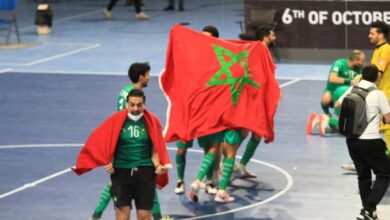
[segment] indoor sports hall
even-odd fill
[[[117,96],[122,87],[130,83],[127,73],[130,64],[137,61],[150,63],[152,77],[148,87],[144,89],[147,99],[147,107],[165,124],[168,104],[159,84],[159,74],[164,69],[170,28],[176,23],[200,32],[205,25],[215,25],[219,30],[220,38],[238,39],[241,32],[240,22],[248,18],[247,13],[256,1],[242,0],[184,0],[184,10],[165,11],[168,0],[144,0],[142,10],[151,17],[148,21],[135,19],[134,7],[125,5],[127,1],[119,1],[112,12],[112,19],[106,19],[103,12],[108,0],[57,0],[45,1],[19,0],[15,10],[20,37],[19,44],[15,33],[11,33],[9,44],[5,44],[7,28],[0,27],[0,220],[39,220],[43,219],[70,220],[86,220],[90,218],[102,190],[109,180],[109,175],[100,167],[79,177],[69,169],[74,166],[79,151],[94,128],[115,111]],[[283,93],[275,117],[275,140],[267,145],[262,141],[248,166],[249,170],[258,174],[256,179],[234,179],[227,188],[237,201],[230,203],[215,203],[212,197],[201,191],[198,204],[190,201],[187,194],[177,195],[173,192],[177,181],[175,168],[169,171],[170,184],[158,193],[163,215],[174,219],[279,220],[354,220],[361,207],[356,173],[340,169],[342,164],[351,162],[344,137],[338,134],[323,136],[306,134],[305,129],[309,115],[313,112],[322,113],[320,101],[332,62],[337,58],[346,56],[353,49],[352,44],[345,49],[309,48],[295,50],[287,47],[283,42],[296,39],[298,35],[314,38],[319,36],[301,29],[297,32],[283,32],[279,21],[275,30],[277,38],[275,46],[272,50],[276,67],[276,77]],[[185,178],[186,190],[195,178],[204,152],[195,142],[187,154],[187,164]],[[35,22],[37,5],[48,2],[53,14],[51,33],[39,36]],[[377,208],[381,220],[390,220],[390,189]],[[365,31],[355,31],[363,37],[364,52],[368,63],[374,48],[368,45],[368,24]],[[101,219],[115,219],[115,213],[111,202]],[[176,143],[166,143],[174,166]],[[265,4],[279,2],[286,4],[307,1],[259,1]],[[291,14],[293,19],[303,19],[299,10]],[[11,13],[0,9],[0,18]],[[243,147],[238,150],[238,158],[242,155]],[[336,40],[343,41],[349,37],[342,36]],[[337,34],[330,29],[327,35]],[[134,212],[131,219],[135,219]]]

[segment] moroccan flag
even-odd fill
[[[269,50],[259,42],[237,41],[214,38],[176,24],[170,31],[170,35],[165,68],[160,77],[160,83],[169,103],[167,114],[167,122],[164,134],[165,141],[169,142],[179,140],[189,140],[230,128],[246,128],[263,137],[268,141],[272,141],[274,137],[274,117],[280,95],[280,89],[274,75],[275,69]]]
[[[72,169],[76,174],[81,175],[99,166],[103,166],[113,161],[114,156],[119,136],[123,125],[127,117],[128,110],[123,110],[113,114],[94,130],[89,137],[79,154],[76,162],[76,166]],[[144,117],[146,124],[147,130],[151,139],[153,146],[159,157],[161,164],[168,168],[172,167],[168,153],[162,135],[162,128],[159,120],[154,114],[145,109],[144,112]],[[156,185],[160,188],[162,188],[168,184],[168,175],[166,172],[165,174],[156,176]]]

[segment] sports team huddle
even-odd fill
[[[274,125],[273,120],[281,94],[280,88],[275,78],[275,67],[268,47],[275,39],[275,34],[270,26],[261,28],[256,33],[257,42],[239,42],[219,39],[219,31],[213,26],[205,26],[201,33],[176,25],[170,32],[165,70],[160,75],[161,87],[169,102],[166,125],[164,131],[158,118],[145,107],[146,99],[143,89],[149,84],[151,66],[146,62],[133,63],[128,70],[128,76],[132,83],[122,89],[117,100],[117,111],[107,119],[92,132],[78,156],[74,172],[80,175],[102,165],[110,178],[102,192],[95,210],[90,220],[100,219],[109,202],[114,201],[116,220],[128,220],[135,204],[137,219],[171,219],[162,216],[157,191],[165,187],[169,181],[168,172],[172,167],[176,168],[177,182],[174,190],[176,194],[187,194],[189,199],[194,202],[199,202],[199,193],[206,193],[212,195],[216,203],[234,202],[235,198],[228,191],[229,182],[236,178],[245,179],[257,177],[255,172],[248,171],[247,166],[262,139],[266,142],[272,142],[274,135]],[[347,146],[357,172],[362,204],[362,208],[357,218],[361,220],[377,219],[376,208],[387,189],[390,179],[390,159],[386,144],[380,137],[379,126],[385,137],[386,143],[390,143],[390,130],[386,123],[390,123],[390,108],[388,100],[390,96],[390,45],[385,41],[390,28],[383,22],[374,22],[370,27],[369,41],[376,46],[370,65],[365,65],[365,53],[355,49],[348,58],[339,59],[333,64],[321,102],[324,113],[319,116],[313,112],[306,126],[306,133],[325,136],[330,133],[343,133],[347,138]],[[192,147],[195,140],[203,150],[204,154],[195,178],[186,192],[185,174],[187,150]],[[165,145],[166,142],[175,142],[177,147],[174,166],[173,166]],[[241,159],[236,161],[236,151],[247,137],[248,139]],[[376,181],[372,185],[371,170],[376,174]],[[195,48],[191,52],[188,48]]]

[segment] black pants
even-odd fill
[[[381,139],[372,139],[368,140],[360,139],[355,140],[347,139],[347,142],[349,153],[355,165],[357,172],[360,195],[363,207],[370,212],[375,211],[377,205],[381,200],[386,192],[390,179],[390,158],[386,147],[386,143]],[[371,169],[376,176],[376,180],[372,186],[372,178]]]
[[[134,0],[134,4],[136,13],[140,13],[141,11],[141,0]],[[108,11],[112,11],[113,8],[119,0],[110,0],[109,5],[108,3],[107,9]]]

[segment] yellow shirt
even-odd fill
[[[383,91],[388,99],[390,99],[390,50],[390,46],[387,42],[375,48],[373,55],[371,59],[371,63],[377,66],[382,75],[382,77],[379,83],[379,89]],[[381,127],[381,131],[385,130],[390,129],[390,125],[386,123],[386,125],[382,124]]]
[[[390,46],[388,43],[384,43],[375,49],[373,55],[371,59],[371,63],[377,66],[379,71],[382,73],[382,78],[380,81],[379,85],[379,89],[383,91],[388,99],[390,98],[390,66],[388,65],[390,62]]]

